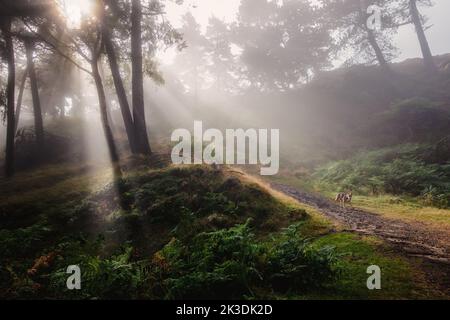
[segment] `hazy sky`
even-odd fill
[[[169,2],[166,8],[169,18],[174,25],[178,27],[181,15],[187,11],[190,10],[197,20],[203,27],[207,25],[209,18],[213,15],[228,22],[232,21],[235,17],[239,8],[240,0],[185,0],[184,5],[180,6]]]
[[[433,0],[436,4],[433,8],[422,8],[422,12],[426,14],[429,18],[429,24],[432,27],[426,31],[431,49],[434,55],[446,53],[450,53],[450,0]],[[410,25],[402,28],[395,42],[402,52],[399,60],[403,60],[406,58],[417,57],[421,56],[420,49],[414,30],[414,27]]]
[[[185,0],[185,3],[182,7],[174,4],[167,6],[167,12],[169,18],[175,26],[179,27],[180,17],[189,9],[204,29],[208,22],[209,17],[214,16],[230,22],[235,18],[239,6],[240,0]],[[436,4],[433,8],[429,8],[421,10],[430,18],[429,22],[432,26],[427,32],[429,41],[433,54],[450,53],[450,0],[434,0]],[[407,58],[421,57],[420,48],[414,30],[413,26],[409,25],[401,28],[398,35],[395,39],[396,44],[399,48],[401,54],[397,60],[403,60]],[[170,60],[173,53],[169,52],[165,58],[166,60]]]

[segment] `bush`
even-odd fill
[[[195,237],[191,243],[184,243],[178,240],[174,239],[155,255],[153,261],[154,270],[159,276],[160,290],[165,293],[165,298],[174,299],[237,299],[245,297],[255,297],[255,290],[264,288],[280,292],[290,291],[303,293],[319,288],[333,279],[336,274],[333,267],[335,258],[333,249],[328,247],[318,250],[311,247],[307,241],[299,236],[297,226],[293,226],[287,229],[278,240],[272,243],[262,243],[256,239],[250,230],[248,223],[228,229],[210,233],[202,233]]]
[[[284,292],[289,291],[297,291],[304,292],[313,289],[320,289],[323,285],[328,283],[333,280],[336,274],[333,268],[336,260],[334,248],[329,246],[318,249],[313,249],[307,240],[300,237],[298,230],[298,225],[291,225],[283,234],[281,240],[273,247],[269,250],[268,259],[268,268],[266,277],[270,280],[272,287],[278,291]]]
[[[194,238],[191,243],[186,244],[174,239],[158,253],[155,256],[156,266],[162,273],[162,284],[165,289],[166,297],[171,299],[198,298],[208,299],[215,298],[238,298],[251,293],[250,286],[259,276],[257,270],[258,258],[261,254],[262,247],[255,242],[254,237],[250,232],[248,223],[243,225],[210,233],[201,233]]]
[[[361,153],[350,159],[331,163],[317,169],[314,175],[316,180],[331,187],[343,190],[352,189],[364,194],[371,194],[388,193],[396,195],[425,196],[429,201],[431,193],[426,190],[433,190],[432,199],[439,198],[438,203],[445,205],[445,201],[441,201],[450,191],[450,165],[445,165],[425,162],[422,158],[426,146],[406,145],[399,148],[393,148]]]
[[[385,145],[387,141],[392,144],[408,142],[430,142],[439,140],[444,136],[450,134],[450,113],[447,107],[442,107],[440,103],[436,103],[427,99],[415,98],[401,101],[390,107],[387,111],[379,113],[375,116],[370,124],[369,131],[373,137]]]
[[[39,203],[40,209],[35,211],[38,222],[30,227],[0,230],[0,256],[5,263],[0,268],[0,297],[85,299],[180,298],[227,298],[270,297],[275,292],[316,290],[332,276],[332,254],[315,250],[298,234],[289,229],[276,239],[265,240],[269,232],[278,231],[293,220],[298,221],[307,215],[304,211],[290,207],[279,201],[257,185],[245,183],[203,166],[193,168],[161,170],[126,176],[121,183],[127,205],[126,209],[119,207],[114,183],[83,199],[72,199],[62,202]],[[79,265],[82,275],[82,290],[69,291],[66,286],[68,276],[66,272],[68,265]],[[93,240],[99,234],[103,235],[97,240]]]
[[[5,230],[7,229],[0,230],[0,253],[1,251],[0,259],[5,260],[9,258],[18,258],[27,255],[32,254],[41,248],[44,240],[50,235],[52,231],[50,227],[45,224],[37,224],[29,227],[12,230]]]
[[[95,242],[85,242],[81,241],[69,242],[60,245],[58,250],[60,250],[59,260],[56,262],[55,271],[49,274],[48,285],[49,294],[54,297],[58,297],[80,299],[129,299],[145,297],[149,287],[149,280],[148,263],[132,261],[133,248],[129,246],[125,246],[120,249],[120,253],[107,258],[103,258],[98,254],[103,251],[102,245],[103,241],[101,239]],[[68,275],[65,268],[70,265],[76,265],[80,267],[82,283],[82,290],[69,291],[66,287],[66,282]]]
[[[450,193],[448,190],[444,191],[436,187],[430,186],[424,190],[420,197],[422,204],[426,205],[427,206],[432,206],[440,208],[449,208],[450,206]]]

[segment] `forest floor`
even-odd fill
[[[119,191],[108,166],[100,164],[59,164],[22,172],[9,181],[0,181],[0,298],[15,299],[108,299],[112,298],[141,299],[209,298],[236,299],[448,299],[448,265],[437,261],[449,253],[439,250],[429,259],[399,250],[378,233],[388,228],[388,220],[365,218],[358,222],[357,212],[342,212],[326,199],[285,186],[272,185],[235,167],[213,168],[209,166],[165,166],[156,159],[151,165],[139,165],[142,159],[131,159],[123,164],[125,174]],[[306,243],[309,252],[316,254],[332,249],[333,262],[328,269],[320,265],[310,269],[315,273],[297,272],[298,243]],[[197,267],[203,265],[196,262],[191,264],[174,254],[178,244],[198,259],[207,255],[197,250],[212,248],[211,255],[225,264],[240,263],[237,268],[218,268],[214,258],[206,274]],[[66,269],[67,265],[81,265],[87,287],[79,292],[67,292],[66,287]],[[255,264],[242,263],[232,257],[237,253],[246,253],[231,235],[245,227],[250,218],[248,245]],[[367,269],[370,265],[378,265],[382,270],[382,290],[367,290]],[[241,270],[254,270],[265,273],[241,287]],[[211,235],[229,243],[232,254],[224,254],[213,246]],[[432,234],[434,248],[446,248],[437,234]],[[288,289],[280,287],[279,271],[286,275]],[[229,292],[222,279],[233,279],[233,290]],[[331,269],[333,277],[322,281],[319,275]],[[298,283],[303,277],[314,279],[315,285]],[[275,262],[274,276],[270,272],[267,261]],[[369,228],[370,223],[380,228],[376,232]],[[130,210],[122,209],[121,203],[129,204]],[[146,266],[146,272],[141,272],[141,266]],[[401,232],[394,228],[393,234]]]
[[[412,261],[417,266],[424,271],[430,284],[441,289],[445,294],[450,295],[450,234],[444,230],[438,230],[418,221],[406,221],[399,219],[389,218],[380,214],[350,206],[343,208],[332,200],[328,199],[321,195],[304,191],[294,187],[283,184],[273,183],[271,186],[275,189],[297,200],[302,203],[312,206],[326,216],[337,222],[345,228],[345,231],[352,232],[363,235],[376,236],[392,246],[398,253]]]

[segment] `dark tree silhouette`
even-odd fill
[[[14,147],[15,125],[15,114],[14,110],[15,102],[15,59],[13,39],[11,34],[12,18],[2,18],[0,24],[5,44],[5,56],[8,67],[8,77],[6,93],[7,132],[6,141],[5,173],[6,177],[11,177],[14,172]]]
[[[40,99],[36,73],[35,68],[33,56],[34,52],[34,39],[30,38],[25,38],[24,42],[25,44],[27,60],[27,66],[30,82],[33,103],[33,107],[35,128],[36,139],[38,147],[42,148],[44,143],[44,131],[42,114],[41,103]]]
[[[132,89],[133,111],[133,116],[135,129],[136,145],[136,149],[138,153],[145,155],[151,154],[151,150],[148,138],[146,121],[145,116],[144,96],[143,79],[143,66],[142,43],[142,5],[140,0],[132,0],[131,25],[131,48],[132,70]]]
[[[313,8],[309,2],[289,0],[279,3],[275,1],[259,0],[243,0],[239,9],[238,20],[234,33],[238,46],[242,48],[241,62],[245,65],[244,72],[247,79],[253,88],[260,90],[284,90],[294,88],[310,80],[312,75],[328,65],[329,54],[330,36],[318,16],[318,11]]]
[[[112,38],[112,36],[109,25],[106,19],[103,25],[103,38],[105,49],[107,55],[110,68],[121,112],[129,143],[131,151],[134,154],[138,152],[138,148],[134,123],[130,107],[123,82],[120,72],[116,51]],[[109,18],[105,16],[105,19]]]
[[[28,76],[28,65],[23,72],[23,73],[20,84],[18,97],[16,105],[15,118],[15,131],[17,132],[22,107],[23,97],[24,92],[27,78]]]
[[[94,52],[93,53],[92,59],[91,63],[92,73],[95,83],[97,91],[102,124],[108,146],[108,149],[110,157],[116,177],[121,175],[119,163],[119,158],[111,127],[107,109],[108,109],[104,86],[100,73],[98,65],[99,61],[99,55]]]
[[[392,14],[392,6],[388,0],[331,0],[327,1],[323,1],[322,16],[326,21],[331,31],[335,31],[337,34],[333,42],[334,51],[339,54],[348,50],[351,51],[351,58],[346,62],[351,64],[360,62],[371,63],[375,61],[388,73],[391,72],[388,64],[391,59],[395,57],[396,49],[392,42],[392,36],[398,27],[396,20],[395,14]],[[367,10],[371,5],[375,5],[382,9],[381,24],[381,29],[371,29],[367,24],[369,16]]]
[[[418,0],[409,0],[409,8],[412,22],[415,28],[422,53],[425,65],[428,71],[432,73],[437,73],[437,68],[433,58],[429,44],[425,34],[424,28],[422,23],[423,19],[421,16],[417,6]],[[430,6],[433,4],[428,0],[423,3]]]

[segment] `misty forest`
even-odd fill
[[[450,299],[450,54],[434,52],[434,16],[425,14],[446,0],[55,0],[0,0],[0,299],[138,299],[161,300],[194,299]],[[192,131],[195,121],[202,121],[204,129],[279,129],[279,172],[272,176],[260,176],[260,164],[173,164],[173,131],[182,128]],[[407,27],[411,35],[409,42],[421,56],[403,58],[398,34]],[[381,290],[368,284],[368,267],[376,265],[382,270]],[[206,10],[215,3],[226,11],[227,2],[236,4],[236,11],[224,17]],[[71,270],[80,271],[81,287],[70,285]],[[439,40],[450,44],[450,24]]]

